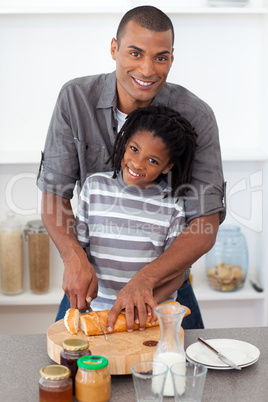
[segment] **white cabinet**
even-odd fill
[[[168,80],[184,85],[210,104],[214,110],[219,124],[225,176],[228,183],[227,190],[228,214],[226,222],[239,225],[247,240],[249,249],[249,278],[259,281],[265,291],[261,293],[254,291],[248,281],[243,289],[233,293],[222,293],[209,289],[206,282],[205,259],[201,258],[193,267],[194,287],[203,314],[206,327],[255,326],[267,325],[267,281],[266,266],[268,261],[266,239],[268,171],[268,115],[268,1],[252,0],[248,6],[239,8],[220,8],[208,7],[205,0],[165,1],[165,6],[156,1],[150,2],[168,13],[173,21],[175,30],[175,60]],[[119,20],[125,11],[144,2],[116,0],[112,6],[110,1],[99,1],[97,7],[85,0],[73,1],[42,1],[24,0],[23,5],[17,0],[0,0],[0,51],[2,56],[0,66],[1,147],[0,154],[0,220],[4,219],[5,212],[9,207],[19,213],[23,223],[40,216],[40,194],[35,185],[35,177],[51,114],[60,88],[67,80],[79,76],[111,71],[116,67],[109,54],[110,39],[115,35]],[[27,326],[40,314],[47,315],[35,332],[44,332],[55,317],[57,307],[62,295],[61,286],[63,267],[56,249],[52,244],[51,263],[51,291],[46,295],[31,295],[28,284],[27,257],[25,255],[25,292],[17,296],[5,296],[0,293],[0,308],[1,332],[17,332],[10,324],[10,317],[17,319],[22,316],[28,319]],[[30,332],[24,328],[19,332]]]

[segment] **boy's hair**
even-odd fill
[[[172,46],[174,43],[174,30],[173,25],[169,17],[163,12],[157,8],[152,6],[139,6],[128,11],[122,18],[119,24],[116,35],[119,48],[120,42],[125,33],[126,26],[130,21],[134,21],[142,27],[149,30],[157,32],[163,32],[171,30],[172,34]]]
[[[175,163],[171,170],[171,194],[177,196],[184,195],[185,185],[190,183],[192,174],[192,169],[196,148],[196,139],[197,135],[190,123],[177,112],[170,108],[165,106],[150,106],[143,108],[138,108],[128,115],[125,122],[116,138],[112,154],[109,160],[112,164],[114,171],[113,178],[115,178],[121,169],[121,164],[125,151],[126,145],[132,135],[141,130],[151,132],[153,136],[161,138],[163,142],[166,146],[170,157],[169,163]]]

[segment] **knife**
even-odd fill
[[[100,321],[100,319],[96,312],[97,311],[95,311],[90,307],[91,308],[85,311],[88,312],[94,312],[97,317],[98,321],[98,322],[103,333],[105,337],[106,341],[108,341],[108,339],[107,334],[102,325]]]
[[[241,367],[240,367],[233,362],[218,351],[210,345],[204,340],[202,338],[198,337],[198,340],[205,345],[216,354],[221,361],[237,370],[241,370]]]

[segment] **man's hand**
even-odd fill
[[[86,253],[79,244],[75,235],[74,230],[75,223],[72,209],[69,199],[64,199],[54,194],[43,193],[42,198],[42,218],[45,226],[50,236],[58,249],[64,264],[64,274],[62,287],[69,299],[72,308],[87,309],[86,298],[92,299],[97,296],[98,282],[94,269],[88,260]]]
[[[173,242],[166,251],[153,261],[145,266],[138,272],[134,276],[119,293],[114,305],[110,312],[107,323],[108,331],[112,332],[116,320],[121,310],[125,309],[127,325],[127,331],[133,330],[133,322],[138,320],[139,326],[142,331],[145,327],[148,314],[152,314],[152,322],[158,320],[153,308],[157,305],[153,295],[153,291],[163,285],[178,278],[182,274],[200,257],[211,249],[214,244],[219,225],[219,213],[213,215],[197,218],[191,221],[189,227],[182,232]],[[174,289],[170,289],[172,294]]]
[[[131,332],[133,331],[134,321],[139,324],[139,329],[144,331],[148,315],[152,315],[152,324],[157,321],[157,317],[154,311],[154,308],[157,304],[153,296],[153,290],[149,281],[141,274],[137,273],[124,287],[119,293],[117,298],[110,312],[107,323],[108,333],[113,331],[114,324],[120,312],[124,309],[126,314],[126,319],[127,331]]]
[[[85,299],[89,299],[91,300],[97,297],[98,287],[98,280],[94,269],[89,262],[86,254],[82,248],[78,245],[73,247],[68,256],[64,260],[64,271],[63,282],[62,287],[64,291],[69,299],[71,308],[77,308],[81,310],[85,310],[89,307]]]

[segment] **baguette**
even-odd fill
[[[94,311],[87,313],[80,314],[78,310],[74,309],[70,309],[65,313],[67,314],[69,310],[75,310],[78,312],[79,320],[79,326],[82,331],[88,336],[95,335],[99,335],[103,334],[100,324],[101,323],[104,330],[107,332],[107,323],[108,317],[110,310],[105,310],[96,312]],[[119,314],[115,323],[113,333],[119,332],[123,332],[127,331],[125,313],[124,311]],[[146,323],[146,328],[159,325],[158,321],[152,325],[151,322],[151,316],[149,316]],[[73,328],[76,326],[68,322],[68,327],[65,325],[68,331],[71,332],[68,328]],[[188,307],[183,306],[186,310],[185,316],[189,315],[191,312]],[[168,302],[160,304],[171,304],[180,305],[178,302]],[[134,330],[139,329],[139,325],[136,323],[134,323]],[[78,317],[71,313],[67,317]],[[65,323],[65,318],[63,322]]]
[[[79,323],[80,313],[78,309],[71,308],[67,310],[67,311],[64,318],[64,324],[67,330],[72,334],[77,334],[79,327]]]

